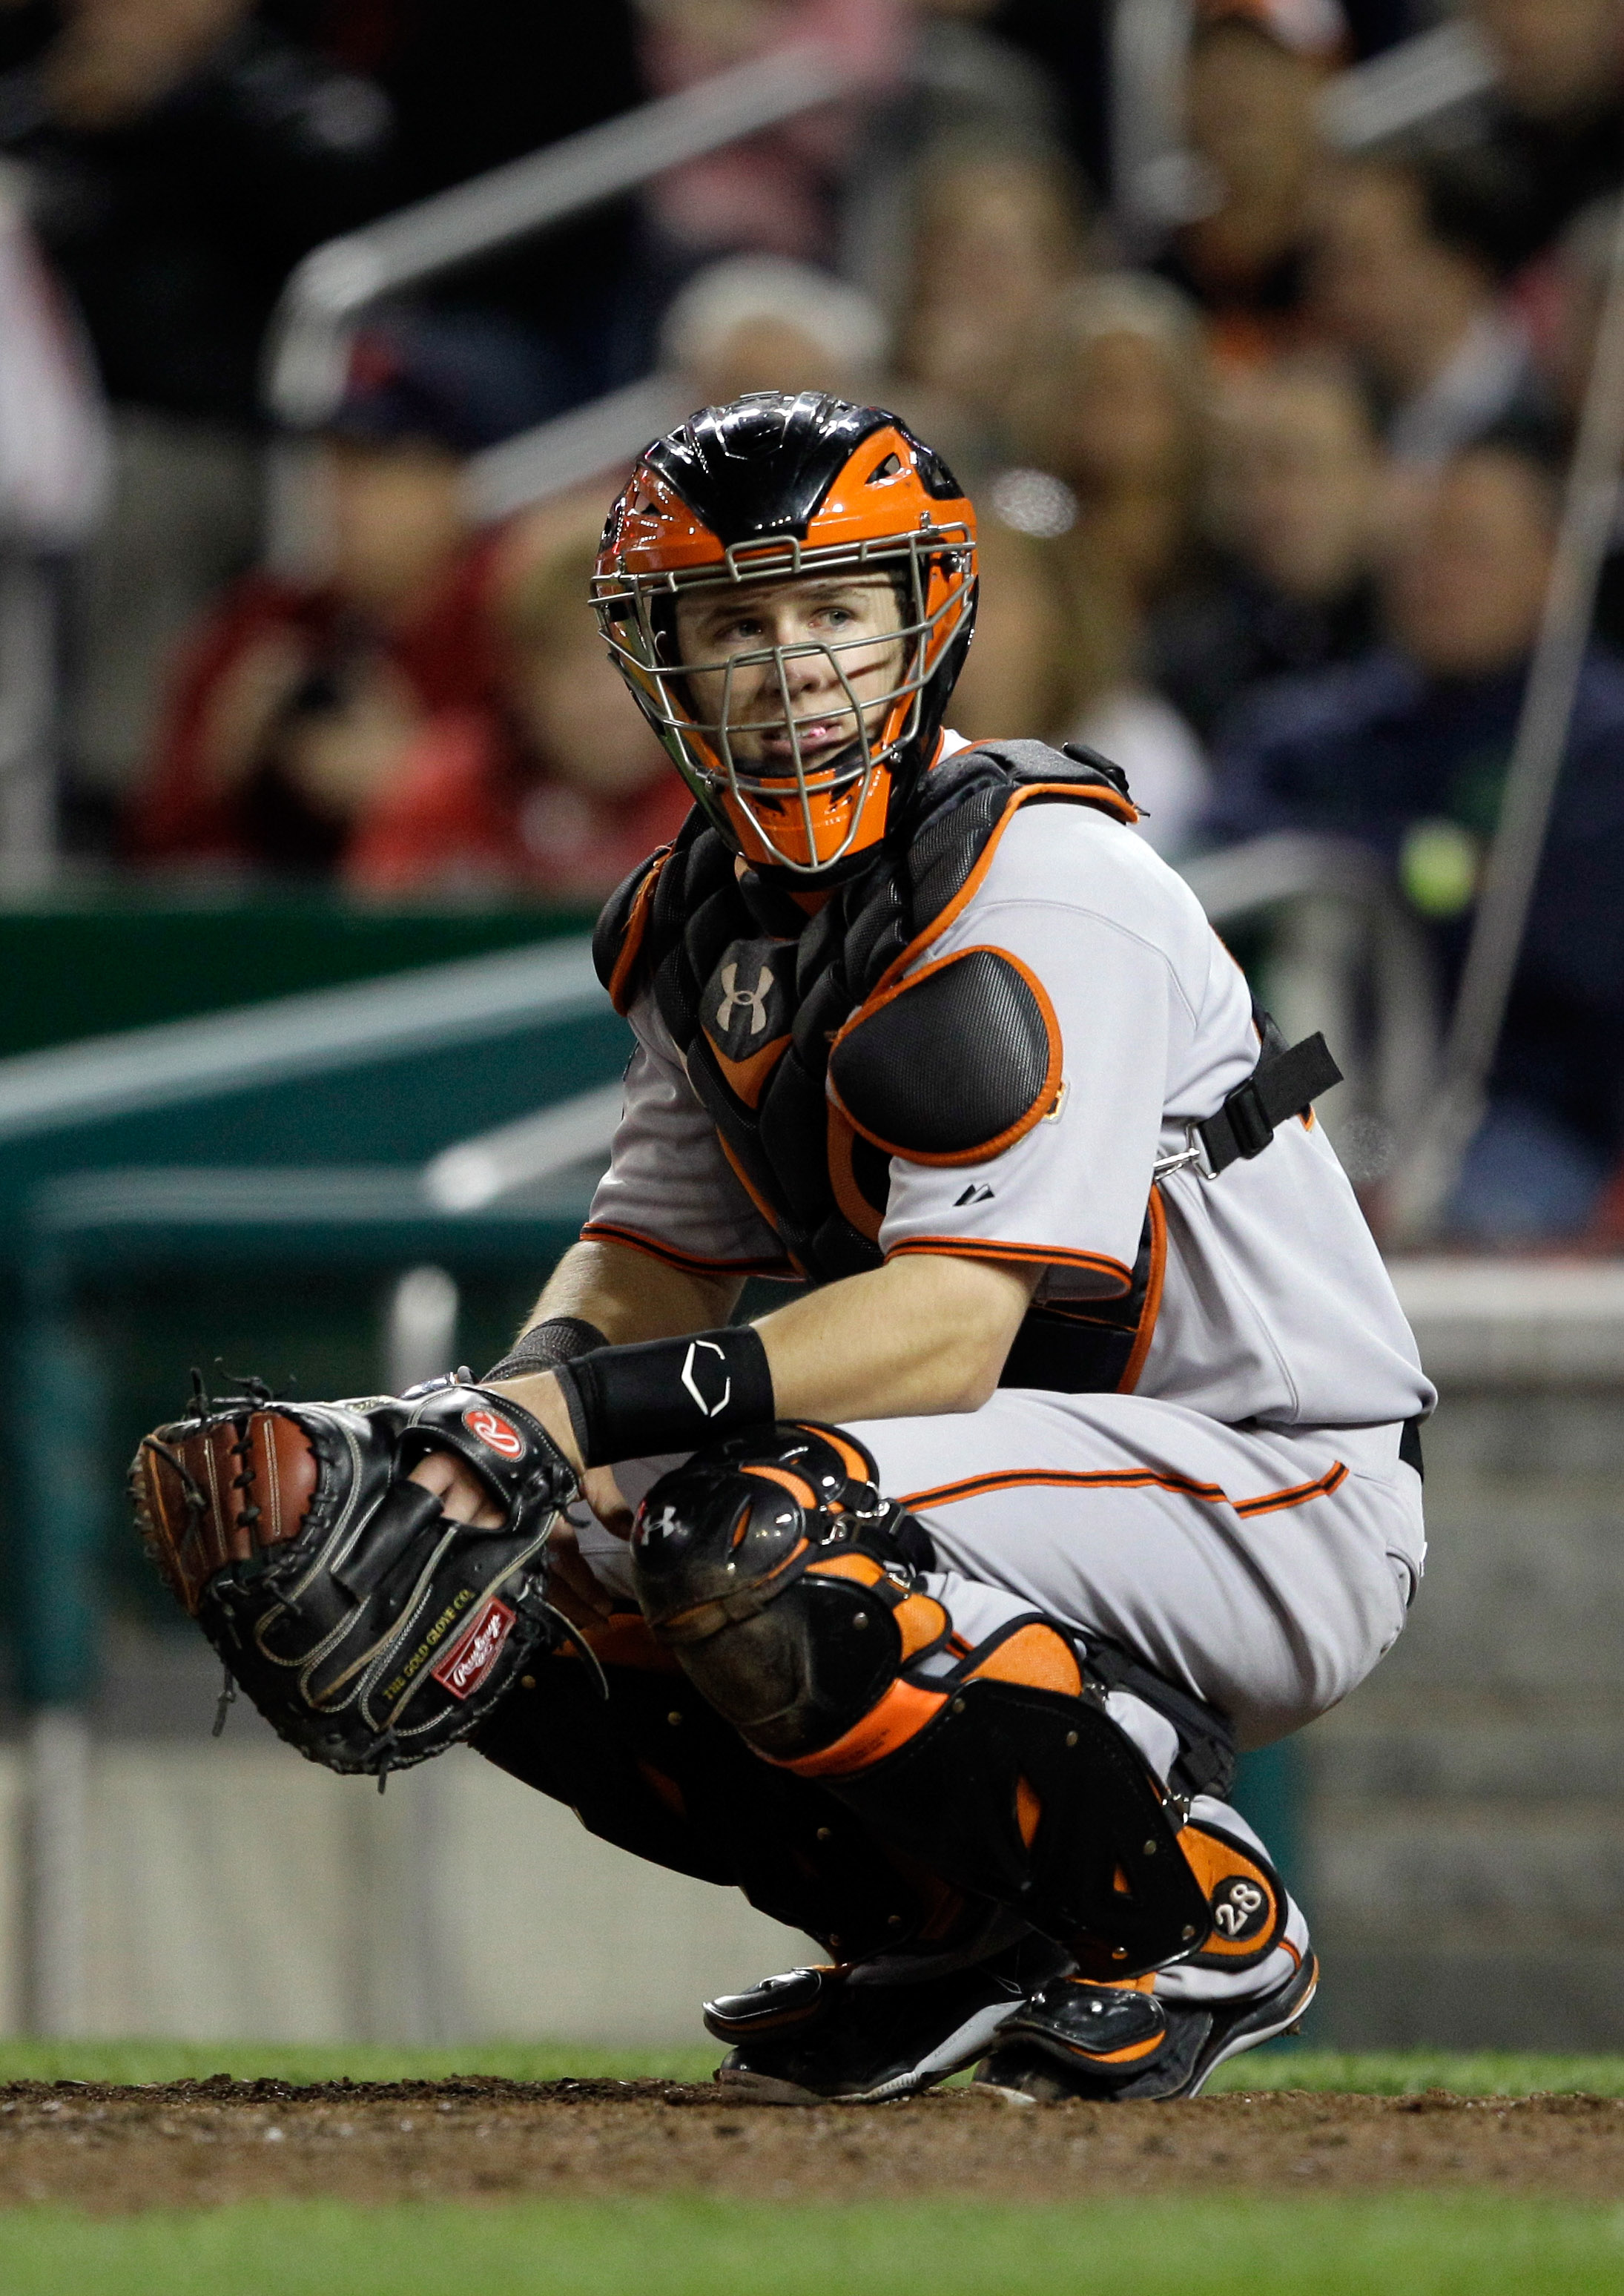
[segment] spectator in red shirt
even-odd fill
[[[356,340],[346,397],[320,445],[315,494],[327,568],[319,580],[258,572],[229,590],[185,644],[146,781],[133,807],[129,839],[137,857],[238,869],[323,873],[340,865],[360,820],[394,779],[401,757],[426,721],[448,709],[497,707],[490,599],[504,561],[504,538],[474,533],[463,486],[468,455],[521,427],[530,380],[510,335],[472,321],[417,317],[369,328]]]

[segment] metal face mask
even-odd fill
[[[970,642],[975,599],[973,511],[941,461],[890,414],[810,393],[752,395],[726,408],[705,410],[646,451],[607,524],[594,582],[595,603],[612,658],[704,810],[750,863],[815,877],[881,840],[897,791],[906,791],[934,758],[947,701]],[[679,598],[687,625],[737,598],[741,614],[788,584],[869,585],[883,579],[898,602],[895,624],[843,634],[832,627],[784,643],[712,650],[712,658],[685,658],[677,643]],[[816,708],[797,698],[810,680],[822,693]]]

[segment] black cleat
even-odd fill
[[[928,2087],[984,2054],[1008,2019],[1070,1963],[1068,1955],[1046,1939],[1032,1932],[989,1959],[939,1975],[885,1980],[870,1964],[799,1969],[704,2005],[704,2024],[718,2039],[734,2044],[715,2078],[746,2101],[808,2105],[830,2100],[874,2102],[900,2096]]]
[[[1284,1981],[1268,1993],[1226,2003],[1165,2002],[1136,1988],[1061,1978],[1028,2001],[1005,2021],[997,2048],[975,2074],[977,2082],[1039,2103],[1080,2098],[1105,2101],[1161,2101],[1195,2097],[1219,2064],[1284,2032],[1296,2023],[1313,1999],[1319,1972],[1312,1952]]]

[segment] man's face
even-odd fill
[[[1326,600],[1348,586],[1364,570],[1372,541],[1378,463],[1369,427],[1351,390],[1337,378],[1305,375],[1264,378],[1242,383],[1233,393],[1218,462],[1225,521],[1242,556],[1255,570],[1289,596]]]
[[[696,402],[722,406],[746,394],[790,388],[799,390],[826,390],[834,395],[849,395],[852,378],[829,347],[788,317],[764,312],[742,319],[697,348],[687,374]]]
[[[807,578],[774,584],[734,586],[678,596],[677,606],[677,657],[696,666],[685,677],[694,718],[706,726],[726,723],[734,764],[759,777],[792,776],[798,743],[802,769],[814,774],[853,742],[857,730],[854,697],[867,734],[880,729],[890,697],[903,682],[906,649],[897,589],[883,575]],[[766,650],[790,649],[780,667]]]
[[[1515,455],[1486,449],[1462,455],[1446,471],[1412,540],[1396,562],[1389,600],[1390,623],[1396,641],[1424,671],[1445,679],[1486,676],[1510,668],[1529,655],[1538,630],[1554,545],[1551,492],[1538,472]]]
[[[385,623],[418,603],[427,586],[441,576],[468,532],[462,462],[448,451],[426,442],[367,446],[338,438],[325,442],[322,463],[333,585],[349,603]]]
[[[1314,108],[1320,79],[1313,65],[1246,26],[1225,25],[1199,40],[1188,68],[1185,94],[1187,127],[1192,148],[1217,170],[1227,198],[1269,198],[1297,191],[1315,152]]]
[[[1432,285],[1433,265],[1418,193],[1401,173],[1378,166],[1354,164],[1341,171],[1335,197],[1326,200],[1314,263],[1314,286],[1319,314],[1333,334],[1384,374],[1403,368],[1415,319],[1416,305]]]

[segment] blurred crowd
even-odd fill
[[[1440,20],[1429,0],[1190,0],[1162,97],[1164,149],[1128,166],[1120,80],[1128,0],[608,0],[561,44],[553,11],[488,0],[0,0],[0,536],[60,574],[67,836],[82,849],[201,878],[317,877],[369,898],[598,898],[685,810],[683,792],[602,654],[584,586],[615,470],[492,523],[474,480],[486,451],[658,368],[692,406],[758,389],[822,387],[892,406],[946,453],[978,502],[983,539],[981,621],[952,718],[961,732],[1083,742],[1126,767],[1149,837],[1175,861],[1287,831],[1350,840],[1387,873],[1442,1010],[1459,974],[1538,636],[1624,192],[1624,0],[1460,0],[1492,68],[1482,89],[1356,146],[1327,127],[1338,75]],[[1451,1212],[1459,1234],[1505,1242],[1624,1230],[1624,538],[1608,566],[1491,1094]],[[870,92],[671,171],[630,198],[370,316],[352,340],[337,410],[310,435],[276,434],[260,387],[267,329],[290,266],[319,242],[585,127],[813,35],[837,48]]]

